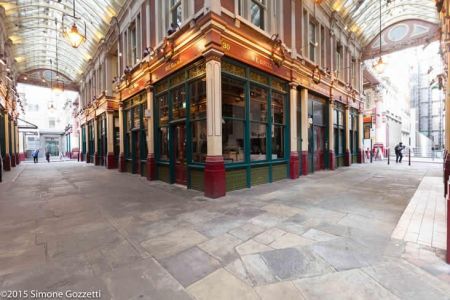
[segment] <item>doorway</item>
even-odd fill
[[[173,140],[171,144],[171,156],[170,165],[172,172],[171,177],[171,182],[183,185],[187,185],[187,175],[188,167],[187,169],[186,148],[186,125],[185,121],[180,121],[171,125],[171,136],[173,136]]]
[[[326,125],[327,121],[326,104],[326,100],[313,95],[309,94],[308,107],[309,128],[308,131],[308,162],[309,174],[319,170],[324,170],[326,167],[326,154],[327,130]]]
[[[139,174],[140,172],[140,130],[138,129],[136,130],[132,130],[132,158],[132,173],[135,174]]]

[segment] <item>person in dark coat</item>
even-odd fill
[[[46,159],[49,163],[50,161],[50,152],[48,151],[46,151],[45,155],[46,157]]]
[[[39,149],[37,149],[33,151],[32,154],[33,159],[34,163],[38,163],[38,161]]]
[[[401,141],[397,146],[395,146],[396,163],[401,163],[402,161],[403,156],[402,152],[405,148],[405,145],[404,147]]]

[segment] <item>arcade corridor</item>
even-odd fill
[[[361,299],[450,299],[450,267],[443,262],[444,251],[394,239],[390,236],[422,179],[440,177],[442,164],[414,163],[412,167],[380,163],[357,165],[332,171],[319,172],[296,181],[286,180],[229,193],[224,199],[206,199],[202,193],[176,185],[148,181],[138,175],[122,174],[84,163],[66,161],[34,164],[25,162],[7,174],[0,191],[0,290],[101,291],[102,299],[344,299],[351,297]]]

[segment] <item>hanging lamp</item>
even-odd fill
[[[86,22],[84,22],[84,35],[80,33],[76,24],[75,21],[73,23],[71,27],[65,28],[64,23],[64,19],[66,16],[72,18],[76,20],[79,20],[80,18],[76,16],[75,4],[75,0],[73,0],[73,16],[63,14],[62,20],[63,36],[66,40],[73,48],[77,48],[83,43],[87,40],[86,27]]]
[[[382,74],[384,72],[386,65],[386,64],[383,60],[381,55],[382,51],[382,25],[381,21],[382,7],[382,0],[380,0],[379,3],[380,3],[379,12],[380,12],[379,17],[379,58],[375,64],[373,64],[373,67],[378,74]]]

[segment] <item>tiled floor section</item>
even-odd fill
[[[424,177],[410,202],[401,217],[391,237],[394,239],[398,239],[440,249],[446,249],[446,200],[443,196],[443,182],[441,177]]]
[[[244,299],[409,299],[450,299],[450,267],[443,262],[442,250],[403,240],[391,240],[391,234],[420,183],[426,182],[442,174],[442,165],[415,164],[411,167],[378,163],[341,168],[333,172],[319,172],[294,181],[288,180],[230,193],[222,199],[205,199],[201,193],[158,182],[148,182],[143,178],[81,163],[66,162],[45,164],[24,164],[8,173],[0,187],[0,290],[34,289],[47,291],[86,290],[102,290],[102,299],[169,299],[239,300]],[[426,204],[422,211],[434,211]],[[424,234],[420,240],[430,239]]]

